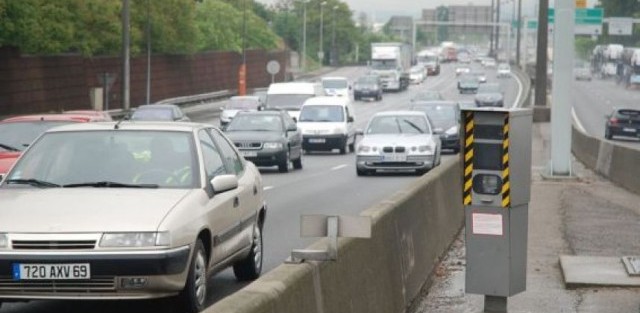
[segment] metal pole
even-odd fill
[[[549,4],[548,0],[540,0],[539,8],[538,23],[536,65],[535,92],[535,105],[540,106],[546,106],[547,90],[547,57],[548,35],[548,6]]]
[[[246,95],[246,75],[247,77],[246,70],[246,37],[247,19],[246,0],[243,0],[243,11],[242,34],[242,62],[239,69],[238,74],[238,95],[242,96]]]
[[[108,74],[105,70],[105,72],[103,72],[103,105],[104,103],[103,111],[108,111],[109,109],[109,89]]]
[[[521,38],[522,18],[522,0],[517,0],[518,2],[518,12],[517,23],[518,21],[516,32],[517,30],[516,37],[516,62],[517,66],[520,66],[520,58]]]
[[[306,47],[307,49],[306,41],[307,29],[306,31],[307,25],[307,18],[306,5],[307,1],[305,0],[303,2],[302,0],[303,6],[303,41],[302,46],[303,44],[302,51],[302,72],[306,71],[306,62],[307,52]]]
[[[490,13],[492,26],[491,27],[490,38],[490,42],[489,55],[491,56],[493,55],[494,47],[494,37],[495,29],[496,27],[494,23],[495,23],[495,0],[491,0],[491,8]]]
[[[150,104],[150,91],[151,87],[150,83],[151,77],[151,37],[150,28],[151,30],[150,23],[150,1],[148,0],[146,2],[147,13],[146,11],[146,29],[147,51],[147,57],[146,90],[146,105]]]
[[[500,59],[499,58],[500,43],[499,45],[500,38],[500,27],[496,27],[495,45],[496,55],[496,59]],[[496,0],[496,23],[500,24],[500,9],[501,11],[500,4],[500,0]]]
[[[575,1],[555,1],[555,8],[554,47],[553,76],[553,84],[552,93],[553,103],[551,110],[551,174],[555,176],[571,176],[571,124],[571,108],[572,104],[571,87],[573,66],[574,48],[574,41],[575,37],[574,32],[575,24],[574,19],[575,5]]]
[[[130,38],[129,33],[130,29],[129,18],[129,0],[123,0],[122,19],[122,51],[123,65],[122,77],[123,75],[122,84],[122,108],[125,110],[129,110],[130,106]]]
[[[336,41],[335,43],[336,37],[336,11],[338,7],[339,6],[335,6],[333,7],[332,22],[332,37],[331,58],[331,64],[332,66],[336,66],[337,61],[336,57]]]
[[[325,1],[320,4],[320,36],[319,41],[320,39],[319,46],[319,50],[318,55],[320,64],[323,65],[324,54],[323,43],[323,32],[324,28],[323,21],[323,9],[325,4],[326,6],[326,1]]]

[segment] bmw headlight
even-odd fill
[[[262,146],[266,149],[281,149],[283,146],[283,144],[279,142],[267,142]]]
[[[130,233],[104,233],[100,241],[100,247],[144,247],[165,246],[169,246],[170,242],[170,236],[168,232],[134,232]]]
[[[458,126],[456,126],[458,125],[454,126],[450,128],[445,131],[445,134],[450,135],[454,135],[458,134]]]
[[[7,234],[0,233],[0,248],[8,248],[8,239]]]
[[[371,147],[369,146],[364,145],[360,145],[359,147],[358,145],[358,153],[369,153],[371,151]]]
[[[422,145],[418,147],[418,151],[422,153],[427,153],[432,152],[432,148],[430,146],[426,145]]]

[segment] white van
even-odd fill
[[[309,99],[303,104],[298,121],[297,126],[301,129],[303,138],[303,149],[306,151],[330,151],[334,149],[338,149],[342,155],[354,151],[356,139],[356,133],[354,125],[355,118],[354,114],[355,112],[349,97],[332,97],[324,96]]]
[[[300,109],[305,101],[316,96],[316,88],[313,83],[303,82],[289,82],[285,83],[274,83],[269,86],[267,93],[265,108],[278,109],[286,110],[293,119],[297,121],[300,113]]]
[[[324,93],[324,95],[329,96],[333,96],[350,97],[351,87],[347,78],[343,77],[324,77],[321,79],[321,83]]]

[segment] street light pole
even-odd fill
[[[332,36],[331,57],[331,66],[336,66],[337,62],[336,47],[336,41],[335,43],[336,37],[336,10],[339,9],[337,5],[333,7],[332,22]]]
[[[324,28],[323,19],[323,10],[324,6],[328,3],[324,0],[320,5],[320,26],[319,47],[318,56],[321,66],[323,63],[324,56],[323,41],[323,32]]]
[[[150,28],[151,30],[150,21],[150,0],[146,0],[146,27],[147,53],[147,57],[146,90],[146,105],[150,104],[150,98],[151,82],[150,84],[151,76],[151,39]]]
[[[517,0],[518,2],[518,8],[517,27],[516,32],[517,30],[516,39],[516,62],[517,66],[520,66],[520,58],[521,38],[521,28],[523,23],[522,22],[522,0]]]
[[[130,107],[130,37],[129,33],[130,29],[129,16],[129,0],[123,0],[122,17],[122,57],[123,61],[122,66],[123,66],[122,77],[123,75],[122,84],[122,107],[126,112]]]
[[[307,24],[307,17],[306,6],[307,0],[302,0],[303,6],[303,27],[302,58],[302,64],[301,62],[303,72],[306,71],[306,62],[307,52],[306,47],[307,49],[306,40],[307,30],[306,32]]]

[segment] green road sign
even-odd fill
[[[575,10],[575,24],[580,25],[598,25],[603,23],[603,18],[604,12],[602,8],[587,8],[583,9],[579,8]],[[549,23],[554,23],[555,19],[555,12],[554,8],[549,8],[548,17]]]
[[[527,29],[531,29],[530,30],[534,29],[538,29],[538,21],[536,20],[528,20],[527,23]]]

